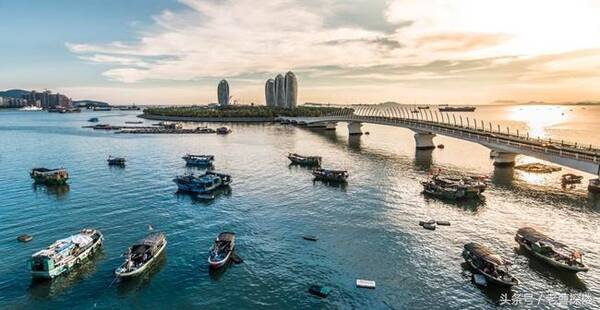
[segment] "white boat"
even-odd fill
[[[35,106],[27,106],[20,108],[19,111],[23,111],[34,112],[43,111],[43,108]]]
[[[158,259],[165,249],[167,242],[163,233],[150,233],[145,238],[140,240],[128,249],[127,257],[123,264],[116,269],[115,270],[115,275],[120,278],[125,278],[137,276],[146,270]]]
[[[103,240],[103,236],[100,231],[92,229],[83,229],[80,233],[64,239],[57,240],[47,248],[39,251],[33,254],[29,262],[29,268],[33,278],[53,278],[71,270],[79,265],[93,254],[98,249],[102,246]]]
[[[210,268],[214,269],[219,268],[225,265],[231,257],[232,254],[235,248],[235,233],[231,232],[223,232],[219,234],[210,250],[208,261]]]

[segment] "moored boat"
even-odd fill
[[[29,268],[34,278],[53,278],[71,270],[75,268],[88,258],[102,246],[103,240],[103,236],[100,231],[93,229],[83,229],[80,233],[64,239],[57,240],[47,248],[39,251],[33,254],[29,262]]]
[[[134,277],[141,274],[151,266],[160,256],[164,252],[167,242],[164,234],[160,232],[151,233],[131,246],[126,253],[126,259],[115,271],[115,276],[122,278]]]
[[[470,106],[447,106],[443,107],[439,107],[438,110],[441,112],[474,112],[476,109],[476,107]]]
[[[173,181],[177,185],[179,190],[189,192],[200,194],[209,194],[222,187],[228,186],[231,182],[231,176],[224,174],[214,172],[210,171],[206,171],[203,175],[197,176],[190,174],[185,175],[181,176],[177,176]]]
[[[288,155],[288,159],[294,164],[305,166],[313,166],[320,167],[321,165],[322,158],[319,156],[304,156],[294,153],[289,153]]]
[[[99,119],[97,117],[93,117],[89,119],[88,118],[88,122],[99,122]]]
[[[34,182],[39,184],[54,185],[62,185],[66,183],[69,177],[67,170],[63,168],[54,169],[42,168],[34,168],[30,173],[31,178],[34,179]]]
[[[187,165],[198,166],[211,166],[214,160],[214,155],[201,155],[187,154],[181,158],[185,160],[185,161]]]
[[[20,107],[19,111],[36,112],[43,111],[43,108],[36,106],[26,106],[21,108]]]
[[[109,166],[125,166],[126,160],[126,158],[122,157],[112,157],[110,154],[107,160]]]
[[[312,173],[315,178],[315,179],[324,181],[333,182],[339,182],[341,183],[346,182],[348,177],[349,177],[349,173],[347,171],[341,170],[331,170],[319,168],[318,168],[312,171]]]
[[[230,259],[235,248],[235,233],[231,232],[221,232],[215,240],[213,245],[210,250],[209,254],[208,261],[210,268],[214,269],[219,268],[225,265]]]
[[[475,270],[486,278],[489,282],[505,286],[511,286],[518,285],[519,281],[515,277],[510,274],[509,269],[510,264],[500,256],[484,245],[476,243],[468,243],[464,245],[464,249],[462,255],[466,262]]]
[[[583,178],[583,176],[577,175],[571,173],[567,173],[567,174],[562,175],[561,179],[561,183],[565,185],[579,184],[582,182]]]
[[[228,134],[232,132],[232,130],[227,127],[220,127],[216,129],[216,133],[219,134]]]
[[[530,227],[523,227],[518,230],[515,237],[515,241],[534,255],[555,268],[571,272],[587,272],[590,268],[585,264],[583,262],[583,255],[580,251],[570,248],[564,244],[554,240],[535,229]]]
[[[422,182],[424,189],[424,193],[433,196],[446,199],[462,199],[479,198],[486,189],[488,184],[483,180],[471,177],[452,177],[433,175],[428,181]]]

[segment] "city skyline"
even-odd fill
[[[377,103],[387,101],[423,104],[486,104],[501,100],[508,102],[544,101],[549,102],[600,101],[599,81],[600,23],[595,17],[600,13],[600,3],[591,0],[542,2],[537,0],[521,3],[514,0],[484,4],[472,1],[401,1],[397,0],[307,1],[278,0],[259,6],[248,0],[233,1],[167,0],[143,1],[135,0],[126,4],[107,0],[100,5],[70,1],[40,3],[28,1],[3,1],[0,8],[8,14],[1,22],[0,33],[3,38],[6,74],[0,75],[0,89],[51,89],[78,98],[101,100],[116,104],[203,104],[218,101],[213,86],[226,78],[235,92],[234,99],[244,103],[265,104],[265,82],[273,72],[294,71],[303,84],[298,92],[298,102],[349,103]],[[279,16],[276,28],[267,16]]]

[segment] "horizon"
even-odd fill
[[[471,1],[329,0],[324,2],[279,0],[257,6],[253,1],[170,0],[88,3],[64,0],[50,3],[29,1],[3,1],[0,8],[5,14],[0,29],[4,44],[5,74],[0,75],[0,89],[53,90],[77,100],[96,100],[118,105],[135,103],[141,105],[199,105],[216,102],[217,84],[222,78],[229,81],[233,99],[243,103],[264,104],[264,84],[268,78],[291,70],[298,76],[298,102],[342,104],[377,103],[389,101],[421,104],[486,105],[499,101],[514,102],[572,102],[599,101],[600,35],[600,3],[592,0],[543,2],[538,0],[522,3],[513,0],[495,3]]]

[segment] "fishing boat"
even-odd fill
[[[115,270],[115,275],[120,278],[126,278],[138,276],[146,270],[158,259],[165,249],[167,242],[164,234],[160,232],[148,234],[146,237],[138,241],[131,246],[125,254],[126,258],[124,262]]]
[[[93,229],[83,229],[80,233],[64,239],[57,240],[47,248],[34,253],[29,261],[29,268],[33,278],[53,278],[72,270],[81,264],[102,246],[103,240],[103,236],[100,231]]]
[[[288,159],[294,164],[305,166],[313,166],[320,167],[321,165],[322,158],[319,156],[304,156],[294,153],[289,153],[288,155]]]
[[[315,179],[323,181],[334,182],[338,182],[342,183],[346,182],[348,177],[349,177],[349,173],[347,171],[339,170],[331,170],[319,168],[318,168],[312,171],[312,173],[315,178]]]
[[[97,106],[93,108],[93,111],[110,111],[113,109],[110,107],[101,107]]]
[[[99,122],[99,119],[97,117],[93,117],[93,118],[88,119],[88,122]]]
[[[109,166],[125,166],[126,160],[126,158],[122,157],[112,157],[110,154],[107,160]]]
[[[470,106],[443,106],[445,107],[440,107],[438,108],[440,112],[474,112],[476,109],[476,107]]]
[[[583,178],[583,176],[577,175],[571,173],[567,173],[567,174],[562,175],[561,179],[561,183],[564,185],[579,184],[582,182]]]
[[[518,285],[520,281],[510,274],[509,269],[510,264],[500,256],[484,245],[476,243],[469,243],[464,245],[464,249],[462,255],[466,262],[475,270],[486,278],[489,282],[505,286],[511,286]]]
[[[588,191],[592,193],[600,193],[600,179],[590,179],[589,182],[588,187]]]
[[[38,184],[55,185],[65,185],[69,177],[67,170],[63,168],[54,169],[42,168],[34,168],[30,173],[31,178],[35,180],[33,181]]]
[[[221,232],[215,240],[213,245],[210,250],[208,260],[209,265],[211,269],[216,269],[221,267],[225,265],[230,259],[235,248],[235,233],[231,232]]]
[[[19,111],[36,112],[43,111],[43,108],[35,106],[26,106],[21,108],[20,107]]]
[[[200,194],[210,194],[219,188],[227,186],[231,183],[231,176],[224,174],[208,171],[203,174],[204,175],[196,176],[193,174],[189,174],[181,176],[178,176],[172,180],[178,187],[180,191],[190,192]]]
[[[469,177],[456,177],[433,175],[428,181],[422,182],[425,194],[446,199],[462,199],[479,198],[486,189],[488,187],[486,182],[477,178]]]
[[[144,122],[142,121],[125,121],[125,124],[141,124]]]
[[[181,158],[185,160],[185,161],[187,165],[196,166],[209,166],[213,164],[214,159],[214,155],[201,155],[187,154]]]
[[[564,244],[554,240],[533,228],[529,227],[523,227],[518,230],[515,237],[515,241],[534,255],[552,266],[559,269],[571,272],[587,272],[590,268],[585,264],[583,262],[583,255],[580,251],[570,248]]]
[[[216,133],[218,134],[222,134],[222,135],[231,133],[233,131],[227,127],[220,127],[216,129]]]

